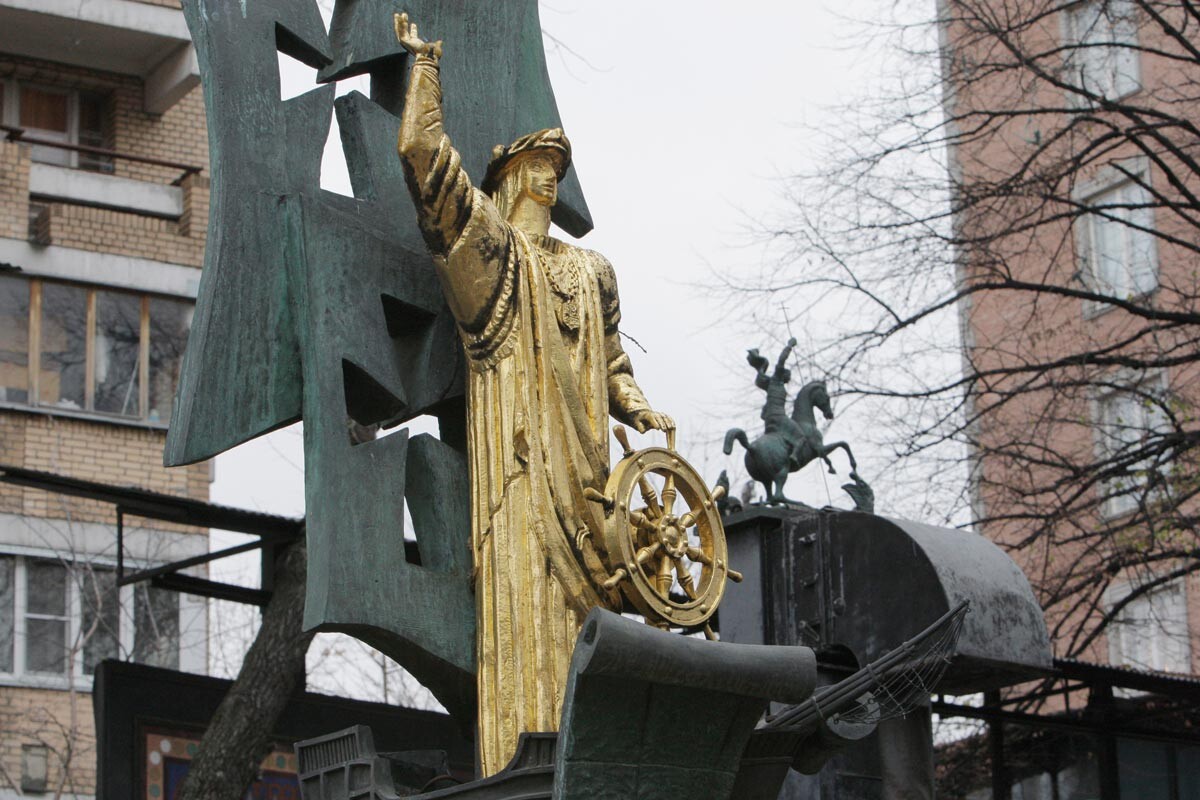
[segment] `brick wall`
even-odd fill
[[[30,151],[28,147],[0,140],[0,236],[11,238],[25,238],[28,229],[29,199],[28,191],[30,175]]]
[[[1015,546],[1030,534],[1025,521],[1073,499],[1054,479],[1063,475],[1060,462],[1088,464],[1096,449],[1094,366],[1084,364],[1059,370],[1056,386],[1026,389],[986,414],[972,432],[984,453],[980,496],[985,516],[1002,517],[982,528],[986,536],[1006,546]],[[997,372],[1087,351],[1095,353],[1125,341],[1121,356],[1175,355],[1191,348],[1189,333],[1165,330],[1152,337],[1134,337],[1145,324],[1119,311],[1098,314],[1078,299],[1041,294],[1034,302],[1015,293],[974,293],[965,313],[973,348],[969,353],[977,369]],[[1076,231],[1069,222],[1050,222],[1034,227],[1041,195],[1026,199],[1017,192],[1005,203],[974,210],[957,220],[968,237],[996,232],[987,254],[964,253],[967,280],[987,276],[990,268],[1027,282],[1079,286],[1080,256]],[[1067,120],[1028,114],[1028,124],[980,127],[998,132],[967,137],[954,154],[968,186],[1001,180],[1023,167],[1042,146],[1064,161],[1103,129],[1099,124],[1075,129],[1073,136],[1053,136]],[[1012,554],[1035,583],[1059,591],[1060,575],[1101,576],[1110,553],[1086,537],[1105,525],[1098,509],[1086,509],[1059,522],[1053,535]],[[1015,70],[981,69],[975,82],[954,92],[955,113],[1011,108],[1062,109],[1067,102],[1063,89],[1046,81],[1017,82]],[[1157,242],[1160,288],[1153,303],[1164,310],[1194,310],[1196,266],[1191,252],[1169,244],[1170,237],[1191,238],[1195,232],[1171,213],[1158,212],[1155,225],[1165,236]],[[1185,79],[1174,63],[1142,54],[1141,73],[1144,92],[1133,101],[1149,108],[1173,95],[1172,87]],[[1092,630],[1102,609],[1064,604],[1067,609],[1049,614],[1048,624],[1063,634],[1053,644],[1064,655],[1076,630]],[[1023,30],[1018,46],[1030,53],[1050,53],[1061,45],[1062,29],[1057,18],[1047,17]],[[1172,364],[1161,371],[1172,395],[1192,409],[1200,402],[1200,374]],[[1187,583],[1193,670],[1200,668],[1200,579],[1192,577]],[[1107,160],[1131,158],[1141,152],[1128,142],[1108,143],[1102,148]],[[1079,657],[1100,662],[1108,661],[1108,639],[1100,635]],[[966,63],[988,64],[989,54],[961,49],[952,56]],[[989,387],[1002,392],[1028,376],[994,377]],[[1123,546],[1149,535],[1140,530],[1125,532],[1114,542]],[[1033,16],[1031,2],[1017,2],[1008,11]],[[977,406],[984,408],[999,397],[980,390]],[[1155,186],[1169,195],[1172,190],[1155,167]],[[953,47],[957,36],[971,37],[952,25],[946,37]],[[1162,35],[1153,24],[1140,29],[1139,37]],[[1176,565],[1165,560],[1152,568],[1164,574]],[[1045,453],[1042,469],[1028,453]],[[1187,112],[1168,107],[1167,114],[1187,118]],[[1078,176],[1080,184],[1096,175],[1094,169]],[[1006,455],[1019,447],[1027,448],[1021,458]],[[1112,369],[1107,376],[1120,383],[1120,373]],[[1134,577],[1117,573],[1118,583]],[[1102,486],[1091,490],[1098,501]]]
[[[20,688],[0,687],[0,768],[0,788],[18,788],[21,777],[22,746],[27,745],[43,745],[49,748],[49,776],[47,797],[53,797],[60,784],[65,793],[94,794],[96,758],[92,699],[87,693]]]
[[[156,492],[202,500],[208,500],[209,468],[205,463],[178,468],[166,468],[161,464],[165,433],[160,430],[59,417],[37,413],[7,412],[0,414],[0,462],[81,479],[142,488]],[[111,504],[57,495],[31,489],[0,486],[0,512],[112,524],[114,511]],[[179,529],[166,523],[154,522],[154,528]]]
[[[138,78],[0,55],[0,80],[11,77],[26,83],[101,93],[108,99],[106,147],[120,152],[201,167],[204,171],[181,182],[185,205],[178,221],[56,202],[46,205],[35,225],[38,242],[201,267],[209,203],[208,146],[201,89],[197,88],[161,116],[143,112],[143,85]],[[0,463],[203,500],[208,499],[208,466],[203,464],[167,470],[161,464],[165,433],[159,429],[58,416],[34,411],[0,411]],[[64,755],[71,753],[65,793],[94,794],[95,750],[91,697],[86,693],[18,687],[0,688],[0,792],[20,781],[22,744],[46,744],[50,749],[50,794],[58,788],[64,774]],[[0,141],[0,236],[24,240],[30,234],[29,205],[30,146]],[[0,512],[112,525],[114,510],[111,505],[0,484]],[[169,185],[181,177],[184,170],[115,160],[112,175]],[[155,5],[178,9],[179,0],[140,0]],[[166,523],[151,522],[156,530],[194,530]]]
[[[206,175],[209,163],[207,132],[204,122],[203,94],[200,86],[194,89],[161,116],[143,112],[143,95],[140,81],[133,86],[115,89],[112,94],[112,127],[113,147],[115,151],[203,167]],[[135,179],[170,183],[181,176],[177,169],[118,161],[114,174]]]
[[[198,230],[197,224],[185,226],[179,221],[150,217],[133,213],[61,203],[51,203],[44,208],[34,226],[34,240],[41,244],[50,244],[198,267],[203,265],[204,229],[199,227],[199,236],[187,235]],[[207,211],[203,216],[206,224]]]

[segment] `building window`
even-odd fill
[[[1114,618],[1108,630],[1109,653],[1111,664],[1139,669],[1187,674],[1191,672],[1190,644],[1187,620],[1186,592],[1182,581],[1173,581],[1153,589],[1129,601]],[[1110,607],[1129,596],[1134,587],[1123,586],[1110,593],[1108,599]]]
[[[1080,240],[1083,259],[1091,284],[1097,292],[1119,299],[1129,299],[1147,294],[1157,289],[1157,266],[1152,199],[1144,183],[1147,177],[1143,174],[1136,180],[1127,180],[1085,197],[1083,203],[1088,212],[1082,217],[1083,230]]]
[[[1066,19],[1066,65],[1070,82],[1088,94],[1110,100],[1117,100],[1140,89],[1139,54],[1137,48],[1137,17],[1135,4],[1130,0],[1088,0],[1069,8]],[[1088,106],[1088,100],[1072,92],[1072,99],[1077,105]]]
[[[40,282],[40,320],[38,366],[35,376],[39,386],[39,404],[77,410],[86,409],[86,362],[90,291],[80,286]]]
[[[98,411],[126,416],[141,416],[139,406],[140,393],[139,384],[143,298],[131,294],[108,291],[95,291],[95,374],[93,407]]]
[[[1168,420],[1162,406],[1161,391],[1151,383],[1129,389],[1105,393],[1096,404],[1097,453],[1104,470],[1114,473],[1103,482],[1102,513],[1109,518],[1118,517],[1137,509],[1149,490],[1161,486],[1161,480],[1155,473],[1158,467],[1154,455],[1130,461],[1155,438],[1168,430]]]
[[[181,625],[179,594],[142,584],[118,589],[114,570],[109,567],[65,562],[24,556],[0,555],[0,674],[33,680],[64,679],[70,676],[91,676],[101,660],[121,658],[177,670],[180,663]]]
[[[0,274],[0,386],[0,402],[132,418],[163,425],[169,420],[193,309],[192,302]]]
[[[190,303],[151,298],[149,304],[149,379],[148,395],[149,409],[148,418],[150,422],[166,424],[171,416],[175,394],[192,317],[193,307]]]
[[[27,137],[49,143],[98,148],[104,148],[108,143],[108,100],[103,94],[79,90],[50,87],[10,79],[0,82],[0,123],[23,130]],[[112,171],[112,159],[102,154],[81,153],[47,144],[37,144],[32,147],[31,159],[40,163],[102,171]]]
[[[179,664],[179,651],[180,625],[177,594],[152,587],[143,583],[134,587],[134,635],[132,649],[132,657],[134,661],[164,668],[177,669]]]
[[[0,274],[0,402],[28,403],[29,399],[29,281]]]
[[[15,559],[11,556],[0,556],[0,673],[11,673],[14,668],[15,595]]]
[[[25,562],[25,649],[24,668],[26,673],[65,674],[67,665],[68,635],[69,631],[67,570],[62,564],[50,561],[30,559]]]

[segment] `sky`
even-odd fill
[[[754,389],[744,350],[762,346],[772,359],[788,332],[767,304],[758,315],[769,323],[755,331],[743,297],[717,298],[710,289],[718,277],[752,273],[770,253],[753,232],[756,224],[784,215],[783,178],[813,165],[829,138],[838,136],[825,110],[870,87],[881,67],[845,44],[858,27],[848,16],[861,0],[839,4],[837,11],[815,2],[743,2],[736,7],[702,0],[659,0],[655,2],[554,0],[540,4],[551,81],[596,228],[578,243],[605,254],[617,269],[622,305],[622,330],[638,342],[625,341],[639,382],[655,408],[676,417],[679,449],[711,481],[726,467],[734,477],[743,473],[740,447],[731,457],[720,454],[720,440],[728,427],[744,427],[752,437],[758,432],[760,393]],[[216,502],[291,515],[303,514],[302,441],[298,425],[236,448],[218,458],[211,499]],[[335,125],[323,159],[321,184],[332,191],[350,194]],[[820,505],[832,497],[819,469],[793,477],[788,493]],[[313,87],[313,72],[286,59],[281,68],[282,96],[291,97]],[[339,84],[339,92],[367,89],[364,78]],[[447,59],[470,42],[445,42]],[[641,438],[641,445],[660,444],[653,435]]]

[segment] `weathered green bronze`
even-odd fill
[[[827,421],[834,417],[825,381],[812,381],[803,386],[795,398],[791,415],[786,412],[787,385],[791,378],[791,372],[785,364],[797,342],[794,338],[789,340],[776,362],[773,372],[768,375],[769,360],[754,349],[748,350],[747,361],[756,370],[755,385],[766,392],[766,399],[761,414],[765,427],[764,434],[751,443],[741,428],[731,428],[725,435],[723,451],[727,455],[732,453],[734,442],[740,442],[746,451],[744,463],[751,477],[765,486],[767,504],[803,505],[783,495],[783,487],[790,474],[819,458],[826,464],[831,475],[837,472],[828,456],[835,450],[844,450],[851,465],[850,478],[854,481],[843,486],[855,502],[857,511],[873,512],[874,496],[870,487],[856,472],[857,463],[847,442],[824,443],[822,433],[816,422],[814,410],[820,410]]]
[[[469,513],[464,452],[462,360],[459,344],[420,234],[394,149],[408,57],[392,34],[393,0],[338,0],[328,35],[314,0],[184,0],[183,7],[199,58],[211,140],[213,196],[205,267],[165,455],[168,466],[203,460],[278,427],[304,419],[309,566],[305,627],[351,632],[403,664],[464,722],[474,717],[474,605],[470,590]],[[536,0],[405,0],[404,7],[440,38],[473,42],[445,67],[446,118],[468,170],[481,176],[493,145],[560,122],[546,71]],[[332,84],[283,102],[279,96],[277,50],[317,69],[321,83],[369,73],[372,97],[353,92],[335,101]],[[319,188],[321,155],[335,108],[355,196],[350,199]],[[348,424],[395,426],[424,413],[438,417],[442,437],[396,435],[352,445]],[[576,236],[588,232],[592,223],[573,171],[561,183],[554,221]],[[419,564],[408,562],[401,532],[406,497],[418,538]]]

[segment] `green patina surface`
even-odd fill
[[[460,719],[473,715],[474,602],[470,590],[469,513],[463,425],[463,359],[421,236],[394,149],[408,65],[392,30],[392,13],[407,10],[427,37],[445,40],[446,125],[472,177],[481,178],[492,147],[534,130],[561,125],[546,70],[536,0],[406,0],[338,0],[328,34],[314,0],[184,0],[184,10],[199,58],[210,130],[213,189],[205,268],[165,455],[167,465],[191,464],[296,420],[304,419],[309,558],[306,627],[351,632],[407,666]],[[321,82],[369,73],[372,97],[352,93],[336,100],[332,84],[283,102],[279,93],[277,50],[316,68]],[[336,110],[355,197],[324,192],[319,185],[321,153]],[[423,413],[438,416],[442,439],[401,433],[354,446],[347,432],[350,421],[392,427]],[[586,234],[592,224],[573,170],[563,182],[554,221],[574,235]],[[420,565],[406,560],[402,524],[406,499],[418,540]]]

